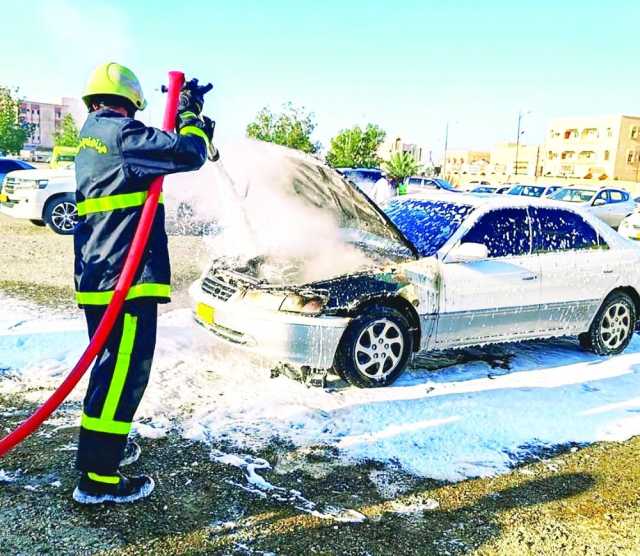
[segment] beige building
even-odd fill
[[[454,175],[471,174],[475,175],[485,173],[490,161],[490,153],[486,151],[452,149],[447,151],[446,156],[446,164],[444,170],[445,174],[449,176]]]
[[[389,160],[391,156],[397,153],[406,153],[411,154],[416,161],[421,164],[423,163],[423,149],[414,143],[405,143],[400,136],[395,136],[390,139],[387,139],[380,147],[377,154],[384,160]]]
[[[541,155],[539,145],[533,145],[517,144],[514,142],[498,143],[492,150],[490,154],[490,169],[489,174],[499,176],[512,181],[518,180],[520,176],[524,176],[534,178],[541,173]]]
[[[52,150],[54,142],[54,134],[60,130],[65,114],[71,114],[79,127],[83,124],[86,117],[86,109],[79,99],[63,97],[60,103],[49,103],[27,100],[20,105],[20,114],[27,123],[33,124],[33,131],[24,147],[26,151],[45,150]]]
[[[560,177],[601,180],[618,180],[638,182],[640,175],[640,116],[615,115],[609,116],[574,118],[560,118],[551,122],[543,149],[543,166],[542,175],[546,177]]]

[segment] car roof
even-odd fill
[[[427,194],[417,193],[399,197],[396,199],[407,200],[440,201],[453,203],[463,205],[468,205],[478,208],[488,209],[497,208],[542,207],[553,207],[565,210],[569,209],[572,210],[578,207],[571,207],[565,202],[555,201],[543,198],[523,196],[491,196],[479,194],[475,194],[472,192],[434,192]]]

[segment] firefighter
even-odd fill
[[[110,300],[133,238],[151,182],[157,176],[197,170],[203,165],[209,152],[213,160],[218,154],[211,146],[214,123],[202,115],[204,88],[194,87],[181,91],[175,134],[146,126],[134,118],[136,111],[145,109],[146,103],[139,81],[130,69],[115,63],[107,63],[96,68],[90,76],[83,98],[90,113],[80,133],[80,143],[76,163],[78,225],[74,235],[76,300],[85,313],[89,335],[93,336]],[[164,209],[161,198],[145,251],[122,312],[92,370],[83,406],[76,465],[82,475],[72,497],[79,503],[130,502],[149,496],[155,486],[150,476],[125,477],[119,468],[138,460],[140,447],[128,438],[133,418],[147,385],[155,347],[157,322],[157,304],[170,302],[170,269],[164,218]]]

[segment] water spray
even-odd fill
[[[139,223],[122,270],[115,288],[113,296],[92,339],[76,365],[63,382],[39,408],[17,428],[0,441],[0,457],[2,457],[37,429],[65,400],[86,372],[95,358],[102,350],[121,311],[129,290],[137,271],[150,234],[161,192],[164,178],[161,176],[153,180],[148,191],[148,197],[143,207]],[[180,92],[185,81],[183,72],[171,71],[169,75],[168,93],[163,120],[163,131],[174,131]]]

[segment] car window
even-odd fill
[[[507,193],[510,195],[528,196],[533,197],[541,197],[544,191],[544,187],[540,186],[519,185],[514,187]]]
[[[533,234],[533,253],[542,253],[603,248],[608,248],[607,244],[594,228],[579,215],[567,210],[551,208],[530,208]]]
[[[409,178],[408,183],[410,185],[418,185],[418,186],[422,185],[422,179],[418,178]]]
[[[594,190],[571,188],[562,188],[551,196],[552,199],[566,202],[583,203],[591,201],[596,192]]]
[[[604,203],[609,203],[609,196],[608,191],[604,190],[606,191],[602,191],[596,195],[593,202],[595,203],[595,202],[603,200],[606,202]]]
[[[477,243],[485,245],[489,252],[489,256],[493,258],[498,257],[518,256],[530,254],[531,248],[531,237],[527,211],[523,208],[509,208],[490,212],[482,216],[469,232],[464,236],[462,243]]]
[[[609,193],[609,202],[612,203],[624,202],[624,201],[628,200],[629,197],[628,193],[617,190],[610,190]]]
[[[396,199],[391,200],[382,207],[384,211],[393,223],[414,246],[422,258],[434,255],[458,229],[466,217],[474,210],[473,206],[448,202],[419,199]]]

